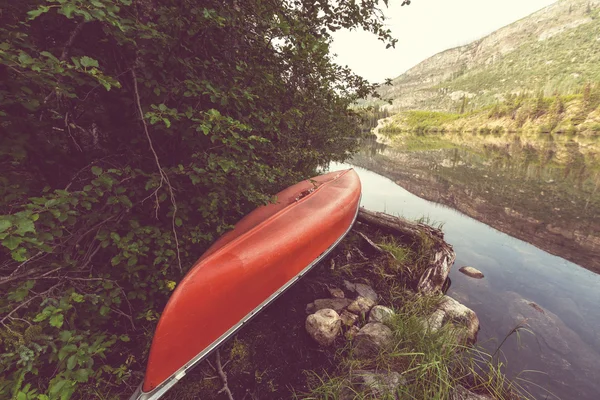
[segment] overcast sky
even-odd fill
[[[418,63],[441,51],[471,42],[557,1],[555,0],[413,0],[410,6],[399,7],[403,0],[390,0],[390,7],[384,10],[390,28],[393,34],[399,41],[394,49],[385,50],[385,45],[372,34],[354,31],[336,32],[332,49],[338,56],[336,60],[340,64],[350,66],[356,73],[373,82],[382,82],[387,78],[395,78]]]

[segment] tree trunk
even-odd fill
[[[429,260],[427,268],[421,276],[418,285],[419,292],[430,294],[440,293],[443,285],[455,260],[455,253],[452,246],[445,242],[443,232],[439,229],[434,228],[425,224],[413,222],[399,217],[395,217],[384,213],[370,211],[361,207],[358,214],[357,221],[376,228],[392,233],[405,243],[411,245],[421,246],[426,241],[432,243],[431,250],[432,255]]]

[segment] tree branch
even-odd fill
[[[223,385],[222,389],[217,393],[225,393],[227,396],[229,400],[234,400],[232,394],[232,393],[228,386],[227,376],[225,372],[223,371],[223,367],[221,363],[220,352],[219,348],[218,350],[217,348],[216,355],[216,371],[221,379],[223,384]]]
[[[159,188],[154,192],[156,207],[156,213],[158,212],[159,204],[157,191],[162,187],[163,182],[167,184],[169,190],[171,202],[173,206],[172,221],[172,231],[174,235],[174,239],[176,244],[176,249],[179,269],[182,273],[182,268],[180,250],[177,232],[175,222],[176,214],[178,210],[172,185],[170,183],[168,176],[163,169],[161,165],[157,154],[154,148],[147,124],[145,120],[140,98],[135,67],[131,69],[133,81],[135,99],[139,114],[150,149],[152,153],[161,178]]]

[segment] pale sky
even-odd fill
[[[382,82],[387,78],[394,78],[429,57],[441,51],[471,42],[557,1],[555,0],[412,0],[412,5],[401,7],[402,0],[389,0],[390,7],[384,10],[390,28],[394,37],[399,39],[395,49],[391,48],[386,50],[383,42],[377,40],[375,35],[360,31],[340,31],[335,33],[331,52],[338,54],[337,63],[349,66],[356,73],[373,82]]]

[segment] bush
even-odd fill
[[[249,210],[268,201],[277,190],[313,173],[317,166],[344,159],[357,147],[358,117],[348,106],[373,91],[373,85],[330,61],[328,28],[364,27],[392,46],[393,42],[372,2],[339,5],[335,11],[317,5],[309,10],[278,2],[246,1],[233,5],[219,1],[165,0],[158,2],[134,2],[130,0],[58,1],[29,0],[5,3],[0,14],[0,172],[0,282],[2,286],[0,338],[0,398],[35,399],[68,399],[76,391],[79,398],[114,397],[137,383],[147,355],[150,337],[163,305],[178,281],[207,246]]]

